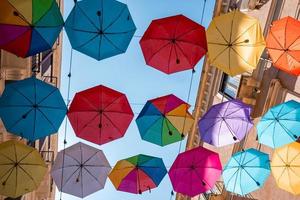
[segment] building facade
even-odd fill
[[[261,57],[260,61],[256,69],[251,74],[247,73],[235,77],[231,77],[225,74],[210,64],[206,58],[204,62],[197,97],[194,113],[197,122],[212,105],[213,105],[229,99],[237,98],[252,106],[253,110],[251,116],[255,124],[259,121],[260,117],[271,107],[275,105],[292,99],[300,101],[300,78],[288,74],[273,67],[266,50]],[[299,14],[300,0],[216,0],[214,12],[214,17],[229,12],[230,10],[237,9],[259,19],[265,36],[267,35],[272,21],[288,16],[299,19]],[[222,179],[219,180],[214,188],[208,193],[192,198],[190,198],[177,194],[177,200],[239,200],[253,199],[264,200],[275,200],[284,199],[295,200],[299,198],[277,187],[272,174],[263,187],[259,190],[244,197],[234,195],[226,191],[223,185]],[[258,143],[255,126],[249,133],[244,140],[233,145],[217,148],[202,142],[199,137],[197,123],[195,123],[189,135],[186,148],[187,150],[199,146],[203,146],[214,151],[219,152],[222,164],[225,165],[226,163],[233,154],[247,148],[254,148],[263,151],[272,155],[272,149]]]
[[[52,49],[28,58],[20,58],[10,53],[4,51],[0,51],[0,70],[1,74],[0,79],[0,92],[2,93],[6,84],[15,81],[30,77],[34,74],[40,79],[57,87],[60,86],[62,43],[62,34],[61,34]],[[19,200],[55,200],[55,186],[49,173],[58,149],[58,138],[57,134],[52,135],[37,141],[31,143],[7,132],[2,122],[0,122],[0,143],[9,140],[18,140],[37,149],[38,150],[48,166],[48,172],[38,189],[21,197],[17,198]],[[57,0],[62,12],[63,10],[63,0]],[[14,199],[0,196],[0,200],[12,200]]]

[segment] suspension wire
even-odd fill
[[[189,104],[192,88],[194,77],[195,71],[196,73],[195,69],[192,69],[192,74],[191,74],[189,86],[187,98],[187,104]],[[201,20],[201,24],[203,24],[204,15],[206,6],[206,0],[204,0],[204,2],[202,8]],[[177,156],[179,155],[181,151],[182,144],[183,138],[180,142],[178,151]],[[186,119],[187,117],[185,116],[183,125],[183,129],[182,134],[183,134],[185,127]],[[171,191],[170,200],[172,200],[174,195],[174,191],[173,190]],[[176,172],[178,171],[175,171],[175,180],[176,178]],[[196,107],[195,105],[194,107]]]
[[[64,131],[63,149],[63,154],[62,169],[61,182],[60,200],[62,200],[63,187],[64,171],[65,153],[66,146],[67,142],[67,137],[68,125],[68,121],[67,116],[65,120]],[[67,95],[67,103],[66,101],[67,108],[69,108],[70,100],[69,101],[70,97],[71,81],[72,68],[73,54],[73,48],[71,48],[70,58],[70,62],[69,69],[67,77],[68,77]]]

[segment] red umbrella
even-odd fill
[[[194,68],[197,63],[207,52],[207,45],[205,32],[205,28],[197,23],[182,15],[178,15],[155,20],[154,19],[141,39],[140,44],[147,64],[165,73],[169,74]]]
[[[125,95],[117,91],[111,89],[107,87],[100,85],[80,92],[76,94],[69,108],[68,117],[75,132],[77,136],[81,138],[97,144],[103,144],[119,138],[123,137],[129,125],[133,118],[133,113],[131,108]]]

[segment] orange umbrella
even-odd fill
[[[274,66],[288,73],[295,75],[300,75],[300,21],[297,20],[291,17],[286,17],[279,20],[273,22],[266,40],[266,45]]]

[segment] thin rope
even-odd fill
[[[193,68],[192,73],[190,80],[188,93],[187,100],[187,104],[189,104],[191,93],[194,77],[195,71]],[[203,24],[204,15],[206,4],[206,0],[204,0],[204,1],[201,17],[201,24]],[[179,155],[181,151],[182,144],[183,138],[180,142],[177,156]],[[186,118],[187,117],[185,117],[183,125],[183,129],[182,134],[183,134],[185,128]],[[170,200],[172,200],[172,199],[174,195],[173,189],[171,192]],[[178,171],[175,171],[175,180],[176,178],[176,172]],[[195,105],[194,107],[196,107]]]
[[[63,150],[63,155],[62,168],[61,183],[60,200],[62,200],[63,187],[64,171],[65,152],[67,142],[67,138],[68,122],[67,118],[66,116],[65,123],[64,131]],[[70,60],[69,71],[67,76],[68,78],[67,96],[67,108],[69,108],[70,100],[69,101],[70,97],[71,79],[72,68],[73,54],[73,49],[71,48]]]

